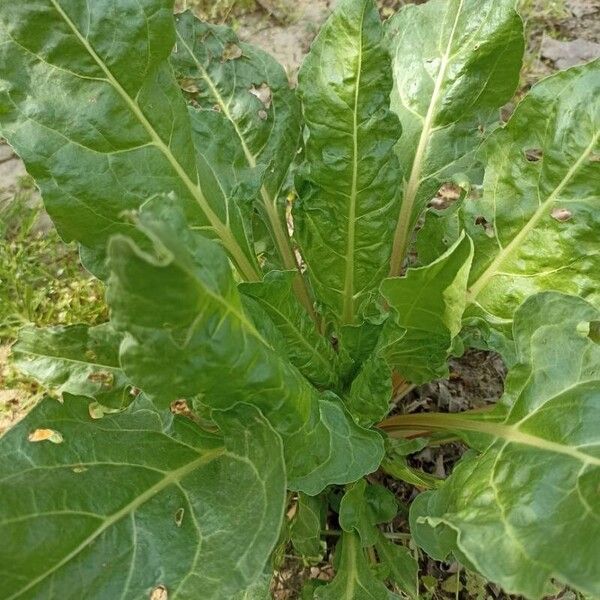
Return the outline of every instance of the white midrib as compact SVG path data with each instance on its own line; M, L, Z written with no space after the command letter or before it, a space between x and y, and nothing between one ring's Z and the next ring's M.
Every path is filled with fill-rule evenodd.
M440 64L433 91L419 139L408 182L405 188L404 195L395 231L389 275L393 277L400 275L409 239L413 211L416 198L421 182L421 176L429 142L433 131L443 84L445 79L458 23L463 6L464 0L459 4L453 25L447 44L445 52L441 59Z
M5 599L14 600L43 581L73 559L109 528L125 517L133 512L164 489L178 482L191 472L216 459L225 453L225 448L218 448L204 454L197 459L170 473L118 511L104 519L101 525L60 561L49 569L28 583L16 593Z
M359 27L360 31L359 48L356 80L355 85L353 120L353 149L352 180L348 214L348 224L344 291L342 315L344 324L352 324L354 320L354 262L356 227L356 210L358 179L358 107L362 70L363 48L363 29L364 17L367 6L365 2Z
M254 268L227 227L218 217L208 203L201 189L189 177L168 146L165 144L141 110L137 103L131 98L114 76L97 53L56 0L50 0L53 6L106 76L107 80L127 105L149 135L153 143L163 154L203 211L211 225L237 264L243 276L252 282L260 279Z
M557 186L544 202L540 205L536 211L525 225L519 232L496 256L492 262L484 272L469 289L467 297L469 303L473 303L492 277L498 273L503 262L515 252L528 235L536 226L543 217L547 215L550 208L560 194L592 152L600 136L600 130L592 138L590 143L571 167Z

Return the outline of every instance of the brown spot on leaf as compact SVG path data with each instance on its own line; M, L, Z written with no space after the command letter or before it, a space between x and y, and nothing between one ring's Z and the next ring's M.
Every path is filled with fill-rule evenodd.
M159 585L153 589L150 595L149 600L168 600L168 592L166 586L162 585Z
M475 224L481 226L484 230L487 236L491 238L494 237L494 228L492 224L488 222L486 218L482 216L478 216L475 220Z
M178 415L183 415L185 416L191 414L191 411L185 399L180 399L173 401L170 405L170 409L171 413Z
M189 93L198 93L199 89L197 85L196 80L192 78L184 78L179 81L179 84L182 90Z
M528 162L538 162L543 156L543 151L539 148L531 148L524 151L525 157Z
M109 371L96 371L89 374L87 379L92 382L100 384L104 388L111 388L114 382L114 374Z
M270 108L272 100L272 92L270 87L265 83L263 83L259 86L252 86L249 91L253 95L259 99L267 110Z
M263 120L265 120L268 118L268 114L267 111L263 110L261 110L258 112L258 116Z
M42 428L40 428L35 430L28 435L28 441L32 442L36 442L49 441L55 444L59 444L64 441L63 436L57 430Z
M88 468L83 466L76 466L72 468L72 471L75 473L80 473L84 472L88 470Z
M564 222L569 220L573 217L571 211L565 208L559 208L557 207L552 210L551 214L552 218L560 222Z
M222 57L223 61L229 61L239 59L243 54L242 49L236 44L232 43L228 43L225 47L223 51Z
M459 186L452 183L446 183L441 186L436 195L429 203L429 207L439 210L444 210L450 206L460 198L461 194L461 189Z
M177 526L177 527L181 527L184 516L185 510L184 508L180 508L176 511L175 516L175 522Z

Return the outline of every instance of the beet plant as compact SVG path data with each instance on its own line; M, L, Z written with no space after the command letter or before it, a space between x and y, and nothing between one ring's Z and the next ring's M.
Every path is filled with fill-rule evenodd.
M513 593L540 599L558 583L600 596L600 269L600 61L576 67L544 79L507 110L518 84L523 48L522 24L511 0L437 0L405 7L383 24L372 0L340 0L312 46L293 89L280 65L266 53L239 40L231 29L198 21L189 11L173 16L172 0L4 0L0 5L0 132L25 162L63 239L79 243L83 265L106 284L110 323L23 330L12 352L18 366L61 396L47 398L0 440L0 550L2 599L267 598L271 573L286 545L306 561L319 560L336 540L333 581L307 583L303 598L375 600L418 595L416 554L389 535L386 524L398 517L399 503L375 473L380 471L416 487L408 518L414 543L432 558L456 560ZM510 367L503 398L488 410L448 414L407 411L402 399L412 387L448 375L448 358L471 346L498 350ZM470 448L445 481L411 467L408 455L458 438ZM338 536L322 535L334 523ZM442 204L444 191L456 201Z

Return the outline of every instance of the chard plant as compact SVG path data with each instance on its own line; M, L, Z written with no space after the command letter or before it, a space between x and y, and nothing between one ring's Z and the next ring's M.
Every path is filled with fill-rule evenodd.
M283 69L266 53L239 40L231 29L198 21L189 11L173 16L171 0L35 0L0 3L0 130L27 166L63 239L79 243L83 265L105 283L110 323L23 330L12 351L18 367L61 395L47 398L0 440L0 557L2 599L268 599L270 577L284 546L307 561L320 559L336 540L333 581L308 583L303 597L321 600L377 600L418 595L415 554L386 534L400 507L374 474L378 470L416 487L408 519L415 544L434 559L453 558L514 594L540 599L558 582L593 596L600 595L600 269L600 61L559 72L534 86L504 122L499 113L516 91L523 52L522 25L511 0L437 0L405 7L383 24L372 0L340 0L312 46L293 90ZM503 398L489 410L455 414L407 413L401 400L412 387L448 375L448 359L470 345L498 350L510 367ZM458 438L471 448L444 481L410 466L409 454ZM448 207L434 199L440 189L460 197ZM322 535L335 522L337 536Z

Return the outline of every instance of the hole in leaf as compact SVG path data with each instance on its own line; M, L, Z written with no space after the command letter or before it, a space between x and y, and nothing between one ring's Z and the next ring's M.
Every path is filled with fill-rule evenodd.
M557 208L552 209L551 215L553 219L560 222L564 222L569 220L573 217L571 211L565 208Z
M543 151L539 148L532 148L524 151L525 157L528 162L536 162L540 161L543 156Z
M475 220L475 224L480 226L484 229L485 233L488 237L493 238L494 236L494 228L492 224L488 222L486 218L482 216L478 216Z
M446 183L441 186L436 195L429 203L428 206L436 210L444 210L448 208L458 200L461 198L461 188L457 185L453 183Z
M265 83L263 83L258 87L254 85L250 88L249 92L261 101L265 109L269 109L271 105L272 97L272 92L270 87Z
M180 508L176 511L175 516L175 522L177 526L177 527L181 527L185 511L185 509L184 508Z
M38 442L47 441L51 442L55 444L59 444L64 441L63 437L58 431L51 429L44 428L40 428L35 430L28 435L28 442Z
M167 588L163 585L159 585L153 589L149 597L150 600L168 600L168 593Z

